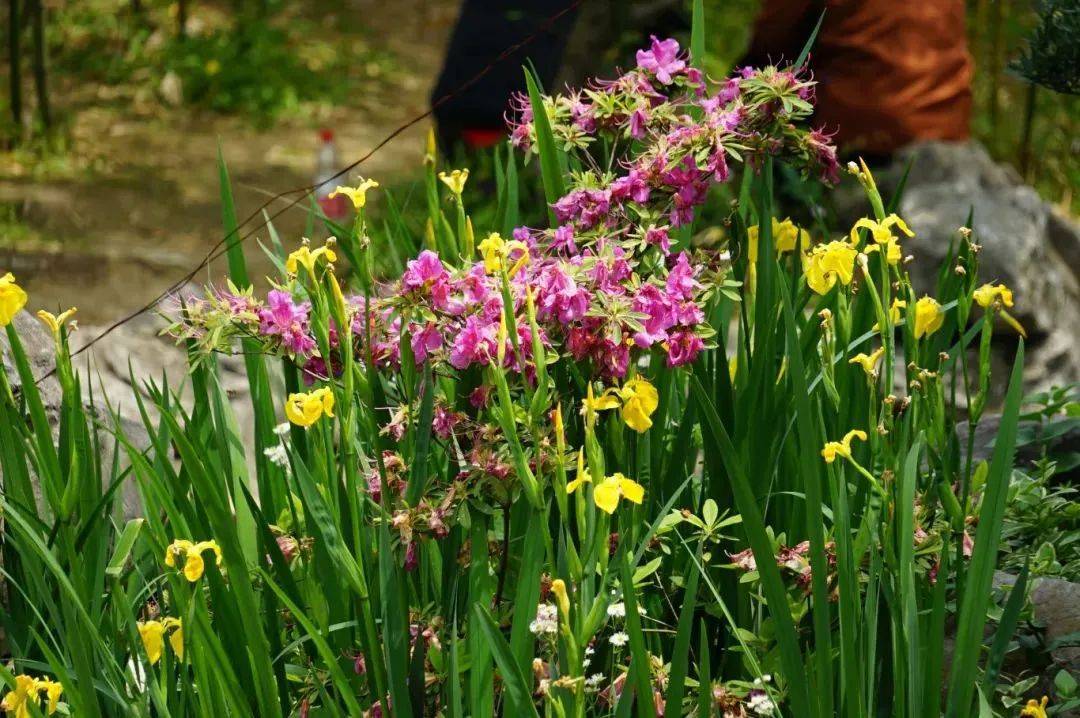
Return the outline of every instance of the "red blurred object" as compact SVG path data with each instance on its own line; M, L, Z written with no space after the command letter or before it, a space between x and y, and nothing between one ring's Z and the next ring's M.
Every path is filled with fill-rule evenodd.
M345 219L348 215L349 207L348 199L341 195L330 198L329 196L337 185L345 183L344 177L336 177L340 171L333 131L328 128L322 128L318 134L320 144L317 152L314 182L316 186L315 193L316 199L322 211L328 218L336 221Z
M461 136L462 141L471 149L485 149L493 146L505 138L506 134L504 130L497 128L471 128L462 130Z

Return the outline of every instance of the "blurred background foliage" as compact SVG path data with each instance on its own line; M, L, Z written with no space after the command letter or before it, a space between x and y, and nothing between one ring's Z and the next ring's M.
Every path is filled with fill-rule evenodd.
M180 105L241 116L256 127L265 127L286 116L312 116L314 106L350 104L349 90L373 81L392 81L397 59L384 37L363 33L369 13L412 12L410 4L272 0L180 0L8 0L7 58L12 53L13 30L20 29L19 122L14 118L10 61L1 69L5 91L0 102L0 139L7 150L29 143L37 153L65 153L71 149L63 137L72 115L92 105L157 102L171 108ZM1025 74L1041 73L1043 83L1069 89L1053 75L1063 53L1076 52L1075 32L1080 14L1076 0L969 0L969 44L976 64L974 134L998 160L1009 162L1049 200L1077 211L1073 188L1080 182L1080 140L1076 133L1077 97L1027 82L1014 65L1027 56ZM639 44L643 28L689 26L680 2L635 3L632 11L593 13L582 32L595 30L595 21L609 23L613 45L586 58L570 53L568 61L583 72L601 73ZM747 45L757 0L712 1L707 4L711 21L709 69L720 75L737 62ZM37 43L34 26L39 6L42 10L46 91L40 96L35 93ZM1035 37L1037 48L1045 50L1056 37L1055 50L1042 65L1031 62L1027 42L1040 27L1040 9L1049 20ZM455 10L454 0L437 0L449 14ZM438 66L418 69L433 76ZM13 25L11 7L20 9Z

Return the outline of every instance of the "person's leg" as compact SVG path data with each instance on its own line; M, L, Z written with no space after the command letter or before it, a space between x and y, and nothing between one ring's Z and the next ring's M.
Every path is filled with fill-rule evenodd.
M442 71L431 97L440 140L446 150L460 142L475 146L492 144L503 136L505 111L511 94L525 89L522 66L530 60L545 88L551 85L561 64L563 52L577 15L577 7L564 14L523 49L494 66L478 81L461 91L456 90L490 65L506 49L539 31L547 20L571 4L571 0L464 0L448 48ZM440 102L447 94L454 94L450 99Z

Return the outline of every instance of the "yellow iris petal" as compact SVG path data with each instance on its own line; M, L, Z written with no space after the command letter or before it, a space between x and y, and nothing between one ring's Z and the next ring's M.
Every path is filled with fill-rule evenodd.
M1047 713L1046 708L1048 704L1048 696L1043 696L1040 702L1034 699L1030 699L1020 713L1021 718L1047 718Z
M837 457L851 458L851 442L856 438L863 441L867 440L867 436L865 432L860 430L850 430L843 438L840 442L832 441L826 443L821 452L821 454L826 463L833 463Z
M618 505L620 494L619 484L617 480L612 480L610 477L594 487L593 494L594 501L597 507L609 514L613 514Z
M623 403L622 410L622 416L626 424L631 428L640 433L647 431L652 425L651 416L655 411L659 402L658 392L654 386L647 380L640 377L633 377L617 392Z
M340 195L348 197L356 210L366 206L366 195L368 190L379 187L379 183L370 179L363 179L357 187L338 186L327 196L332 199Z
M934 299L928 296L924 296L915 303L915 325L914 332L917 339L931 335L943 326L945 316L940 304Z
M193 583L199 580L203 575L205 568L205 564L201 555L194 551L189 551L186 556L183 571L185 577L188 581Z
M153 619L152 621L140 622L136 625L151 665L155 665L160 659L163 653L164 643L163 638L165 629L162 623Z
M622 496L627 500L637 504L641 504L643 500L645 491L642 485L626 477L622 477L619 483Z
M584 458L584 449L579 449L577 460L577 474L574 480L568 483L566 489L567 493L571 494L577 489L581 487L586 483L592 481L586 470Z
M616 473L605 479L593 488L593 498L597 507L609 514L613 514L621 497L639 505L644 499L644 487L620 473Z
M861 366L864 371L869 377L875 374L877 365L884 353L884 347L878 347L880 348L869 355L861 352L849 360L849 364L857 364Z
M168 617L163 620L164 629L172 631L168 639L171 647L174 653L180 661L183 661L184 655L184 640L182 622L179 618Z
M40 682L45 691L47 699L47 704L46 711L47 715L52 715L57 712L59 704L59 700L63 692L63 687L61 683L53 681L44 680Z
M325 246L312 250L305 245L291 253L288 257L285 265L287 273L294 275L298 273L299 267L304 267L314 279L315 273L315 268L319 258L324 257L330 265L338 260L336 254L330 247Z
M328 388L324 387L309 393L294 393L289 395L285 405L285 414L287 419L294 424L306 428L310 427L324 415L333 417L334 399L333 392Z
M441 181L449 188L454 195L461 196L469 176L469 169L463 169L461 170L454 170L449 173L444 172L440 172L438 176Z
M850 284L853 277L855 260L858 253L854 247L846 242L835 241L825 244L816 245L807 256L804 270L808 286L815 292L822 295L831 290L838 280L845 285Z
M997 302L1004 307L1013 307L1013 296L1012 292L1006 285L1002 284L995 285L991 284L985 284L974 291L973 298L982 308L988 308Z
M0 327L4 327L11 323L17 313L23 309L28 299L26 292L15 283L14 277L10 272L0 276Z
M53 335L55 341L59 344L61 337L61 329L77 311L77 308L73 307L58 315L54 315L46 310L40 310L36 313L39 320L48 327Z

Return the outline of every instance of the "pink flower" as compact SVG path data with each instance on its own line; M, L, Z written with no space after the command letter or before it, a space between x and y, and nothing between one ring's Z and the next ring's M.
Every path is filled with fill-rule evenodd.
M582 318L588 309L589 303L589 293L583 288L579 287L569 275L557 264L550 264L544 268L538 278L536 287L537 315L541 320L554 318L563 323L568 323Z
M410 343L416 364L421 364L426 361L429 355L442 347L443 338L434 322L429 322L422 328L414 324L410 325Z
M632 169L628 174L615 180L610 187L610 195L613 200L621 201L629 198L640 205L649 201L650 189L643 172L637 169Z
M482 365L486 365L497 352L497 326L492 323L485 324L475 315L471 315L466 319L465 326L455 339L450 354L449 360L451 365L460 370L464 369L474 363Z
M416 259L407 261L407 268L402 277L402 283L405 288L410 290L428 287L434 284L445 281L449 278L449 274L436 253L429 250L423 250Z
M408 261L406 270L402 277L402 286L405 291L418 291L429 295L435 308L444 311L455 313L459 310L451 300L450 296L452 289L449 272L444 266L436 253L429 250L423 250L416 259Z
M458 424L461 419L461 415L450 410L441 404L437 404L434 409L432 427L434 432L440 439L447 440L453 435L454 427Z
M645 237L645 242L650 245L657 246L663 255L668 256L670 251L670 244L671 242L669 232L667 227L659 227L651 226L646 230Z
M692 363L696 358L698 354L704 347L704 341L690 330L682 330L672 335L668 342L668 358L667 363L669 367L674 367Z
M260 324L259 329L261 334L278 338L285 349L297 356L306 356L314 350L316 343L309 333L308 319L310 304L295 304L288 293L280 290L271 290L267 296L267 306L259 311Z
M642 69L653 73L660 82L665 85L670 84L673 80L672 75L681 72L686 66L686 62L679 57L679 45L677 41L671 38L661 41L651 35L651 45L650 50L639 50L636 54L637 66Z
M693 298L693 292L699 285L694 278L694 270L689 262L689 258L686 252L680 252L674 265L669 272L666 283L666 288L669 295L676 299L688 300Z
M632 112L629 119L629 133L632 138L637 139L641 139L645 137L646 133L646 126L649 118L643 108L639 107Z
M569 255L577 254L578 250L574 238L574 234L573 227L569 225L562 225L554 230L552 241L550 246L553 251L560 252Z

